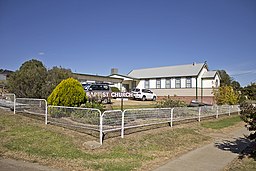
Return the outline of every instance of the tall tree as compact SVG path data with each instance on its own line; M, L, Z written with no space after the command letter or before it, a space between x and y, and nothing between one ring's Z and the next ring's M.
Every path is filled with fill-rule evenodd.
M51 68L53 69L48 70L47 77L46 76L45 84L43 86L43 98L47 99L47 98L52 92L57 85L63 80L68 78L73 77L73 75L70 69L66 69L61 67L60 68L55 66L55 67Z
M219 73L221 78L220 86L230 86L232 81L232 78L228 75L230 74L226 74L228 73L224 70L218 70Z
M22 66L15 72L11 74L8 83L9 87L9 91L14 93L19 97L41 98L43 97L42 87L45 82L45 79L47 75L47 70L44 66L42 62L34 59L32 59L22 64Z

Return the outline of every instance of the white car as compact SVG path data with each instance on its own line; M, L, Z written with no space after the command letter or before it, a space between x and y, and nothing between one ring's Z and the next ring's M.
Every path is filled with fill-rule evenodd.
M142 89L136 88L132 90L134 100L135 99L139 99L143 101L147 100L151 100L155 101L157 96L152 91L148 89Z

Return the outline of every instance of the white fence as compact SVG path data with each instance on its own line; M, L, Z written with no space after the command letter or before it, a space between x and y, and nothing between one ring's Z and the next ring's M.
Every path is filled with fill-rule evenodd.
M41 117L45 119L45 123L46 125L48 121L46 120L48 119L47 114L48 114L47 109L47 101L44 99L40 99L22 98L16 98L15 100L15 104L14 113L18 112L22 112Z
M15 94L9 93L7 94L1 94L0 97L0 106L10 108L14 110L15 108L15 101L16 97Z
M89 130L98 131L100 130L100 121L101 111L97 109L91 108L72 107L58 106L48 106L48 121L52 123L56 123L62 125L76 128L80 128Z
M45 99L17 98L16 99L15 94L5 94L0 97L0 106L8 107L14 109L14 114L17 110L17 112L24 112L28 114L35 115L44 118L46 124L49 122L53 124L61 125L99 132L100 143L103 144L104 134L111 132L120 131L121 137L124 138L125 130L128 129L160 124L168 123L172 128L173 123L186 120L196 120L200 122L202 118L209 117L213 117L217 118L221 115L229 115L236 112L239 114L240 109L238 105L232 106L227 105L219 106L186 107L164 108L131 109L127 109L123 111L119 110L109 110L102 113L100 110L91 108L70 107L58 106L48 106Z

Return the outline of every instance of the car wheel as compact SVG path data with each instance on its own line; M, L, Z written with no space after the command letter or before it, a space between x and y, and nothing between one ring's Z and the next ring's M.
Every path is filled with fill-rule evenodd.
M156 101L156 96L154 96L152 100L155 101Z
M102 100L103 105L104 104L107 104L108 103L108 99L106 98Z
M142 101L145 101L146 100L146 96L143 96L142 99Z

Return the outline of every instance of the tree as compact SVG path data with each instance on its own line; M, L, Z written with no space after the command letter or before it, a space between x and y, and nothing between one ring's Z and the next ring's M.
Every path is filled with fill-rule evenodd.
M64 80L59 84L56 87L53 91L48 98L48 104L58 106L70 106L74 107L75 106L79 106L82 104L86 103L86 94L80 82L73 78L69 78Z
M42 62L34 59L32 59L22 64L22 66L15 72L11 74L8 81L9 91L16 94L16 96L21 97L38 98L42 98L43 94L42 87L45 82L45 79L47 75L47 70L44 66Z
M214 89L213 94L214 92L214 97L216 101L217 104L220 105L226 104L233 105L238 103L239 98L239 94L235 91L233 90L232 86L222 86L217 89Z
M252 84L247 86L242 89L242 94L249 100L256 100L256 83L252 83Z
M232 81L232 79L227 73L225 70L218 70L218 72L221 78L220 86L230 86Z
M241 118L247 123L247 127L248 127L250 131L255 131L256 129L256 101L246 101L240 105L241 110L240 115L241 113ZM255 134L250 135L250 137L248 138L255 139L256 139L256 132L253 133Z
M46 76L45 84L43 86L43 98L47 99L48 97L52 92L57 85L63 80L68 78L73 77L73 75L70 69L60 68L55 66L55 67L51 68L53 69L48 70L47 77Z

